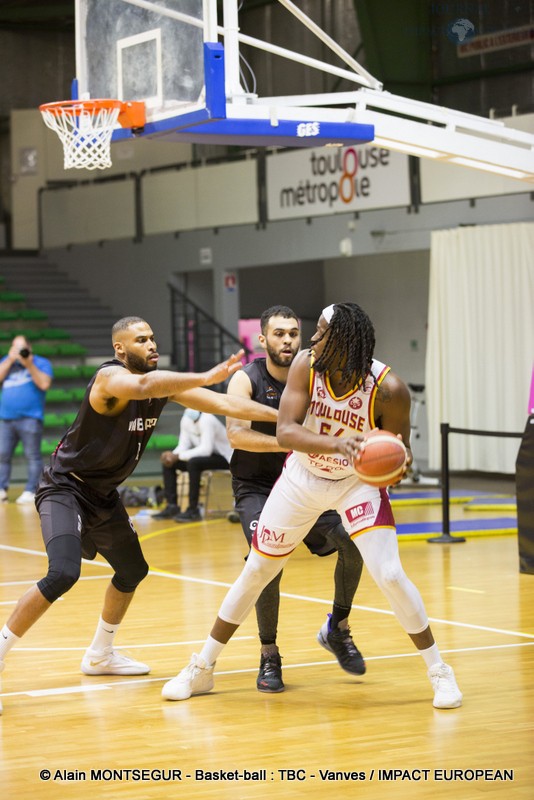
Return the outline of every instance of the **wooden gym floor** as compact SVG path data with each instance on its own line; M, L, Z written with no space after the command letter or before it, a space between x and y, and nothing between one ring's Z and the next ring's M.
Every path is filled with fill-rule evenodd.
M470 800L481 798L532 798L534 794L534 576L518 574L517 538L513 533L476 535L459 545L429 545L424 539L400 540L401 556L406 570L421 590L442 655L454 668L465 699L461 709L440 711L432 708L432 693L422 661L392 615L385 600L364 570L351 619L354 639L366 657L368 670L362 679L345 674L314 638L331 606L334 558L318 559L300 547L285 570L279 636L287 691L277 695L260 694L254 685L260 656L253 613L218 660L214 692L174 704L160 699L161 684L188 663L190 654L202 646L224 594L241 569L246 549L240 526L213 515L198 523L179 525L141 515L134 520L152 571L137 592L116 643L152 666L150 675L136 678L86 677L79 672L80 659L93 634L110 570L102 560L84 563L81 580L65 598L57 602L9 654L2 680L4 714L0 719L0 785L4 800L112 798L204 798L216 800L251 798L419 798ZM19 595L44 573L46 563L35 509L10 503L0 506L0 607L6 620ZM396 505L399 525L436 519L436 505ZM455 504L451 515L457 520L470 514ZM487 519L498 518L498 511L487 511Z

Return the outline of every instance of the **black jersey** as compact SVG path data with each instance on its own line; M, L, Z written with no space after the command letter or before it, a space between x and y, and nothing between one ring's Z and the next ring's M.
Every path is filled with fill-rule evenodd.
M230 462L232 477L238 481L249 482L270 487L276 482L282 470L287 454L283 452L253 452L235 449ZM267 369L265 358L259 358L242 368L251 381L252 389L251 398L257 402L278 409L285 385L271 376ZM252 429L272 436L276 436L276 423L262 422L252 422Z
M73 476L101 495L108 496L133 472L143 453L168 398L137 400L130 401L118 416L105 416L94 411L89 402L89 395L96 376L96 372L88 385L77 416L59 443L50 461L49 475L52 480L61 476ZM119 361L114 359L101 365L98 370L111 366L126 367Z

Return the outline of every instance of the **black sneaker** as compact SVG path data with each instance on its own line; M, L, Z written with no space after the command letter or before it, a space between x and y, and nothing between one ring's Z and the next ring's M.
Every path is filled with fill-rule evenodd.
M199 508L193 509L189 508L185 511L177 514L173 517L174 521L179 522L187 522L200 521L202 518Z
M330 622L331 616L330 614L317 635L317 641L327 650L335 655L342 669L352 674L363 675L366 671L366 666L362 655L353 642L350 632L350 628L341 629L337 628L333 630L330 629Z
M181 511L177 505L167 505L164 509L152 515L152 519L170 519L175 517Z
M257 687L259 691L267 693L278 693L284 691L285 687L282 678L282 671L281 658L278 652L267 655L261 655L260 666L257 681Z

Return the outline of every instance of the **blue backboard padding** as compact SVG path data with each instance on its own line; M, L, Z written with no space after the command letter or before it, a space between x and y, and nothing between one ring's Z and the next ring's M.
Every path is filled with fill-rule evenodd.
M354 123L325 122L309 123L309 121L287 120L279 120L277 125L272 125L269 120L255 119L225 119L202 121L201 112L197 112L193 123L184 116L169 120L147 124L143 132L144 136L173 141L181 141L203 143L265 146L272 145L295 147L319 147L327 143L334 143L342 145L361 144L372 141L374 137L374 126ZM305 129L306 125L316 126ZM305 131L310 131L308 136Z
M226 117L225 78L224 51L222 44L207 42L204 45L204 63L206 102L206 106L210 117L220 119Z

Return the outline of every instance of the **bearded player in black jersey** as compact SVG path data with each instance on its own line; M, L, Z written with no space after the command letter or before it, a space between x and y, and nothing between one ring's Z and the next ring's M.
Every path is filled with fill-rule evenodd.
M102 612L93 641L83 657L81 671L87 675L137 675L149 673L149 667L113 650L113 641L138 585L149 571L138 540L116 488L131 474L141 457L167 400L204 412L273 422L277 411L245 398L231 398L204 388L224 381L241 368L242 351L204 373L181 373L157 369L158 355L154 334L146 321L134 316L121 319L113 326L112 337L115 358L101 365L90 382L76 419L60 441L44 472L36 494L36 502L49 563L48 574L22 596L0 634L0 673L3 669L5 655L54 602L71 588L79 578L82 557L93 559L99 552L115 570L106 592Z
M317 637L320 644L335 655L343 669L353 674L365 674L365 664L351 637L348 618L361 575L363 563L359 551L350 540L336 511L328 511L321 515L304 541L312 553L322 556L337 552L333 608ZM272 423L227 419L228 438L234 450L230 464L235 504L249 547L262 510L271 490L281 473L287 452L282 450L276 439L276 426ZM258 358L232 377L227 390L233 397L249 398L277 409L287 380L289 368L300 348L301 336L298 318L288 306L279 305L268 308L261 316L259 341L265 352L265 358ZM261 649L257 689L263 692L280 692L284 690L280 655L277 643L281 571L264 589L255 605Z

